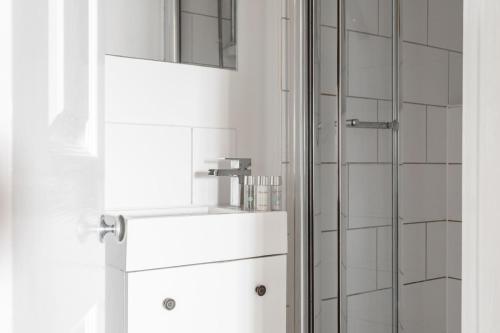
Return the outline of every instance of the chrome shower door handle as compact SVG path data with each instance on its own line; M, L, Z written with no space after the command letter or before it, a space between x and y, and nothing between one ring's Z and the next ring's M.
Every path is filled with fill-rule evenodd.
M378 129L391 129L398 130L399 128L399 124L397 121L385 122L369 122L361 121L358 119L347 119L346 122L346 126L349 128L357 128Z

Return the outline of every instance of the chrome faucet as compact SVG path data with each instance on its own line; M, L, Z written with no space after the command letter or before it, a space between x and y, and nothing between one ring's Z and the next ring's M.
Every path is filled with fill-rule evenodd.
M211 176L226 177L238 177L238 184L231 184L231 206L235 206L242 207L243 201L243 187L244 177L251 175L251 158L225 158L226 161L230 161L231 165L231 169L209 169L207 174ZM238 202L232 198L237 197L232 194L236 190L235 187L238 187L239 194L238 195Z
M224 160L231 162L231 166L233 166L233 162L238 163L237 167L229 169L209 169L208 174L212 176L217 176L238 177L241 185L243 181L244 176L248 176L251 175L251 158L225 158Z

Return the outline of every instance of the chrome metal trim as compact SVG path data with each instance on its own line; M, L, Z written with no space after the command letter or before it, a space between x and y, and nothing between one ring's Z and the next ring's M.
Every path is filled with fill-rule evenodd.
M357 128L378 129L393 129L398 130L399 126L398 120L394 120L390 122L369 122L361 121L358 119L347 119L345 122L347 127L352 128Z
M223 30L222 22L223 18L222 17L222 0L218 0L217 2L218 18L218 35L219 63L219 67L222 68L224 67L224 56L223 33L222 28Z
M307 42L308 48L308 55L307 59L308 65L308 85L307 134L308 194L308 215L307 219L308 225L308 263L309 279L308 292L309 296L308 305L308 328L309 332L316 332L314 319L315 311L315 293L314 291L317 286L314 285L315 277L314 265L315 259L315 250L314 200L315 173L314 167L316 158L316 140L318 127L317 126L316 111L318 107L317 103L319 95L315 95L319 92L318 67L319 53L316 47L319 35L317 18L319 17L318 6L316 0L308 0L308 38Z
M181 61L180 56L180 11L180 0L166 0L164 6L164 12L165 20L164 27L165 31L164 33L169 35L164 37L164 61L178 63Z
M309 169L307 137L308 133L307 121L308 99L308 81L310 77L308 66L308 2L313 0L293 0L293 15L291 19L292 25L293 41L292 68L291 73L292 87L291 91L293 99L290 147L289 183L287 187L287 200L290 215L294 228L294 257L295 272L293 309L294 319L294 333L308 333L309 309L309 265L308 248L309 244L308 221L309 208L308 203L309 189L308 179Z
M392 264L393 276L392 287L393 325L392 329L393 333L399 333L399 240L399 181L400 177L399 162L399 128L400 94L400 51L401 47L400 32L400 0L392 0L393 17L392 32L392 49L393 57L392 61L393 67L393 79L392 86L393 90L392 103L392 121L398 124L392 134L393 147L392 170L393 194L392 203L393 213L392 254Z
M346 35L345 12L346 5L345 0L338 0L337 7L337 163L337 231L337 275L338 273L337 282L337 329L338 333L347 333L347 325L344 321L344 313L347 314L347 300L346 290L344 289L345 271L343 268L345 229L343 222L342 206L343 200L343 179L342 175L344 146L343 114L345 109L345 89L344 84L346 81L346 73L345 69L346 61L346 53L345 48L346 42L345 33Z
M231 24L230 43L231 45L235 45L237 41L237 19L236 21L237 15L236 4L236 0L231 0L230 4L231 8Z

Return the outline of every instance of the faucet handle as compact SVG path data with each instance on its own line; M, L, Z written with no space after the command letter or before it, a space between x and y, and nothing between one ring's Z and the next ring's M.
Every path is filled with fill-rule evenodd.
M249 169L250 169L251 165L251 158L225 158L225 160L233 162L238 162L238 169L244 170Z

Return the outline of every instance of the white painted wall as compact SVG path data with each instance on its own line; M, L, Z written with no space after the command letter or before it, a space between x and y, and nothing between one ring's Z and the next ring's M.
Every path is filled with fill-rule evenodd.
M464 0L464 123L463 152L464 159L463 170L463 214L464 218L463 245L463 286L462 321L464 333L491 333L500 331L500 261L500 243L498 239L500 232L500 218L499 201L500 175L498 166L500 162L500 132L497 127L500 122L500 103L498 97L500 86L500 25L498 21L500 14L500 3L495 0Z
M0 39L2 47L0 49L0 72L3 73L0 77L0 125L0 168L0 277L0 319L0 331L8 333L12 331L12 241L11 243L12 223L11 217L12 211L11 203L12 159L12 68L12 0L0 1Z
M220 157L252 157L254 175L280 175L282 171L282 104L281 77L282 0L238 0L238 71L106 56L106 209L117 209L161 208L179 206L228 203L228 181L207 178L201 174L218 165L207 161Z

